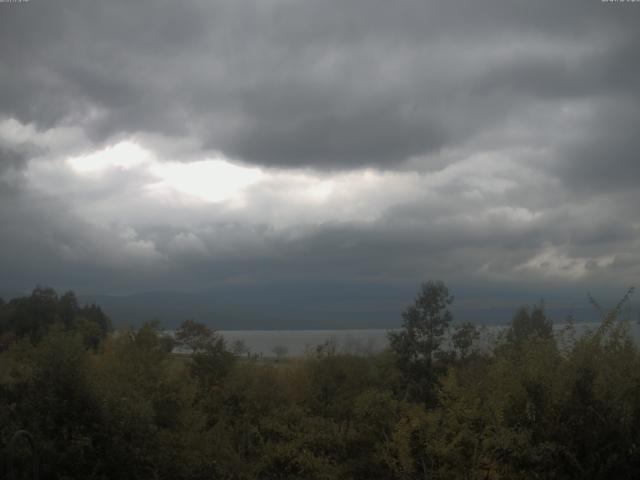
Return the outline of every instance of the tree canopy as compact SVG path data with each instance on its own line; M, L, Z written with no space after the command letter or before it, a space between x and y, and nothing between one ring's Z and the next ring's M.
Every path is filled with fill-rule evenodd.
M404 374L409 394L428 403L435 401L433 390L437 382L437 377L434 362L436 355L440 353L445 334L452 320L452 316L449 307L453 301L453 297L444 283L439 281L429 281L422 284L419 292L414 302L406 308L402 314L403 322L401 331L389 333L390 346L397 356L399 369Z
M380 353L363 355L342 352L331 342L310 350L306 356L279 361L246 359L229 351L223 337L190 322L186 330L203 333L188 353L173 350L173 341L156 321L133 328L107 332L96 346L87 341L85 326L77 320L82 309L72 298L45 291L1 305L3 335L14 335L0 354L0 477L4 478L8 459L3 457L7 441L18 430L28 429L38 447L43 480L155 479L160 480L348 479L399 480L432 478L439 479L628 479L640 477L640 352L622 307L606 314L598 327L579 331L571 324L553 331L543 310L518 309L504 334L492 340L473 325L461 324L449 331L451 296L444 284L428 281L405 312L403 329L390 336L392 346Z

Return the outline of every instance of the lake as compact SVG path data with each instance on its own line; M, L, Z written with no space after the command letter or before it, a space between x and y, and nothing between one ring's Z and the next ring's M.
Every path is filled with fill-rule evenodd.
M335 343L338 352L344 352L362 354L378 352L382 350L388 345L387 332L394 329L352 329L350 330L223 330L219 331L225 338L230 349L235 341L242 341L252 353L269 357L274 355L274 347L285 347L287 356L302 356L310 349L329 341ZM488 344L506 326L484 326L482 330L482 343ZM588 329L596 329L600 323L577 323L575 326L577 334ZM632 322L631 327L634 338L640 339L640 325ZM553 326L557 330L562 329L566 324L557 324Z
M282 347L286 348L288 356L302 356L308 350L329 341L335 343L338 350L357 354L380 351L387 346L387 329L355 329L353 330L227 330L219 331L225 338L230 349L235 341L243 341L251 353L267 356L274 356L273 349L277 347Z

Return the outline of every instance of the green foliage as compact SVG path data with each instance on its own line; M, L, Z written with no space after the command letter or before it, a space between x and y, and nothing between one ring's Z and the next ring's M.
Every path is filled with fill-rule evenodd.
M182 323L175 333L175 338L179 345L189 348L193 354L204 349L214 340L215 332L205 325L190 319L189 319L182 322Z
M401 331L388 333L390 345L397 357L398 366L405 379L407 393L409 397L424 402L428 405L433 405L436 401L436 389L438 381L438 367L435 363L437 354L441 353L440 349L452 318L449 307L453 300L446 285L441 282L428 281L422 284L421 289L413 304L408 307L403 313L403 327Z
M304 358L284 362L245 362L227 350L223 337L202 329L193 356L173 353L174 342L152 321L135 330L122 330L104 335L97 349L86 340L105 331L96 317L79 307L71 295L56 296L50 291L39 291L31 298L0 304L3 334L13 336L0 354L0 449L15 431L24 428L32 433L40 449L43 479L152 479L156 480L255 479L579 479L640 478L640 354L621 304L604 315L600 327L581 333L571 324L555 336L542 309L519 309L502 340L479 351L476 347L479 331L471 324L459 325L450 336L451 352L444 349L450 296L442 284L426 284L414 305L405 312L405 330L394 347L374 356L340 353L333 342L320 346ZM423 396L407 394L409 387L418 391L426 380L436 401L427 404ZM29 319L26 312L37 312L40 319ZM27 319L25 326L15 324L17 318Z
M25 428L34 433L43 463L47 466L44 475L55 473L62 478L80 478L92 469L90 465L97 458L97 449L91 434L94 425L99 422L98 401L89 381L89 356L79 333L65 332L60 328L53 328L37 347L25 343L17 344L3 356L10 365L10 381L4 384L4 407L11 412L9 424L3 424L3 438L19 428Z
M94 305L80 307L73 292L67 292L59 297L53 289L49 288L37 287L29 297L14 298L7 303L0 303L0 352L16 341L27 337L33 344L38 343L54 326L60 323L65 331L81 332L84 345L95 349L111 330L111 322L98 306Z
M546 316L543 305L537 306L530 312L528 307L524 306L517 310L506 333L507 341L514 346L519 346L524 344L533 336L545 339L551 339L553 336L553 327L552 323Z
M222 382L232 369L236 359L233 353L227 350L224 339L218 336L207 344L203 345L199 351L193 355L190 368L192 374L197 380L204 392L216 386L221 384Z
M454 353L458 359L464 361L472 354L474 345L477 343L480 338L480 331L476 326L469 322L466 322L456 327L451 339Z

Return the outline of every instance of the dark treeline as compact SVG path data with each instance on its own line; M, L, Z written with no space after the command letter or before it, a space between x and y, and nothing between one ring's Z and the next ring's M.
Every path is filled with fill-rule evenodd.
M157 324L147 323L137 329L112 330L107 316L96 306L80 307L71 292L60 296L50 289L36 289L31 296L0 303L0 449L20 428L30 431L38 446L43 479L564 479L611 479L640 478L640 356L623 314L624 301L603 316L600 327L577 335L571 324L555 335L542 306L517 310L509 327L489 344L472 324L453 326L449 306L453 300L444 283L426 282L403 315L403 328L390 336L390 348L379 354L364 356L338 352L332 344L321 345L304 358L280 362L256 361L230 351L222 338L203 324L186 320L173 339L165 337ZM30 456L26 452L15 462L26 473ZM177 340L189 354L172 353Z

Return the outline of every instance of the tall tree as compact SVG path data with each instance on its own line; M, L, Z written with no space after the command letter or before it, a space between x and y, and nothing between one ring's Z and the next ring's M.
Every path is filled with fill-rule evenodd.
M205 325L190 319L189 319L182 322L182 323L175 333L175 340L182 346L189 348L193 354L203 350L216 339L216 335L214 331Z
M543 304L541 304L533 308L531 312L527 306L520 307L514 316L507 332L507 340L512 344L517 346L521 345L531 337L536 336L542 339L551 339L553 336L553 326L551 320L546 317Z
M444 283L440 281L428 281L423 283L414 303L403 312L403 327L399 332L389 332L389 339L391 347L397 356L399 369L403 372L409 394L429 404L434 401L434 387L437 382L434 361L436 354L440 352L441 345L452 318L449 307L453 301L453 297Z
M480 337L480 332L476 326L470 322L466 322L455 327L455 330L451 337L451 340L455 356L460 360L464 360L471 354L474 343L478 341Z

